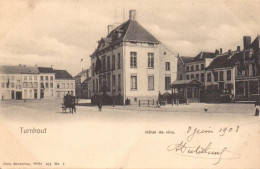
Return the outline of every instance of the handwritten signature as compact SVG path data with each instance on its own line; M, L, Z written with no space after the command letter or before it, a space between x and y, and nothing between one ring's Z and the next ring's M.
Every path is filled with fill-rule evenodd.
M219 164L222 159L235 159L240 158L240 155L237 153L229 151L227 147L225 147L221 149L215 149L211 148L212 146L212 142L209 142L207 146L205 147L204 147L200 145L194 147L188 146L186 145L189 143L182 141L181 142L181 143L175 145L169 145L167 148L168 151L172 151L177 153L179 155L196 158L211 159L217 159L217 161L212 165L216 165ZM229 153L229 157L228 155Z

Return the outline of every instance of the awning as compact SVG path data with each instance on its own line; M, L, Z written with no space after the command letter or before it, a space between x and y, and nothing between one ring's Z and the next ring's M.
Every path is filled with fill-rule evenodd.
M203 83L196 79L191 79L193 80L177 80L171 83L170 86L172 88L187 87L200 87Z

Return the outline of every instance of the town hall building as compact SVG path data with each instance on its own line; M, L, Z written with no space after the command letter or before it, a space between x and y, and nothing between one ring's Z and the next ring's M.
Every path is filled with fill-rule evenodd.
M108 34L105 38L101 38L98 43L98 46L91 56L91 84L92 88L91 95L93 97L102 95L106 97L115 99L116 104L125 104L126 99L132 104L138 103L139 100L150 100L158 98L158 93L170 92L170 83L176 79L177 75L177 56L158 40L136 21L136 10L129 10L129 20L115 28L111 25L108 26Z

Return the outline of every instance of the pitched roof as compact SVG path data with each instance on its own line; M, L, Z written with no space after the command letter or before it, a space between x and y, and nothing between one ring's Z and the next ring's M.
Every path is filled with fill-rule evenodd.
M89 77L82 82L82 83L86 83L90 82L91 78L92 77Z
M88 72L90 70L88 69L84 70L83 70L74 77L81 77L83 74Z
M0 73L7 74L38 74L39 72L37 68L38 67L18 66L0 66Z
M227 53L221 54L223 55L218 55L210 64L206 69L224 68L231 67L235 66L236 63L243 63L243 52L235 52L231 53L231 55Z
M136 21L134 20L129 20L125 22L117 27L108 34L106 38L101 38L101 39L97 48L93 54L91 55L94 55L100 51L101 51L110 47L114 47L114 46L119 44L122 42L127 42L125 41L132 42L139 42L156 43L160 43L156 38L143 27Z
M53 69L54 68L48 67L38 67L39 72L42 73L55 73Z
M193 60L194 58L195 57L182 56L180 56L180 57L184 64L189 62Z
M215 53L209 52L202 52L204 51L201 52L196 56L195 57L192 61L193 62L204 60L206 58L214 58L215 57Z
M55 73L55 79L66 79L73 80L73 77L65 70L53 70Z
M255 50L259 49L260 47L260 35L258 35L255 40L251 43L250 47L254 49Z
M203 83L196 79L191 79L189 80L177 80L171 83L170 86L173 87L183 86L188 85L192 85L196 84L200 85Z

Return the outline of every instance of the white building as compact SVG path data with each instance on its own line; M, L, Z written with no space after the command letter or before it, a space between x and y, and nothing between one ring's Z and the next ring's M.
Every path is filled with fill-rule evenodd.
M39 90L40 92L39 83L39 70L35 67L29 67L24 65L20 65L18 66L1 66L0 69L0 82L1 84L0 89L0 93L1 99L34 99L39 98Z
M63 97L65 93L70 92L73 96L75 92L75 81L71 75L65 70L54 70L53 68L43 67L34 67L22 65L17 66L0 66L0 96L2 100L11 99L39 99Z
M95 51L91 56L91 68L92 96L105 94L110 97L115 96L117 104L124 104L126 99L129 99L131 103L138 103L139 100L157 99L159 91L163 93L170 89L169 86L171 81L176 80L177 68L177 56L161 43L152 35L139 24L136 20L136 10L129 10L129 20L114 29L112 25L108 25L108 34L106 38L101 38Z
M73 97L75 94L75 81L71 75L65 70L54 70L55 74L55 87L56 95L54 95L58 98L62 98L69 92Z

